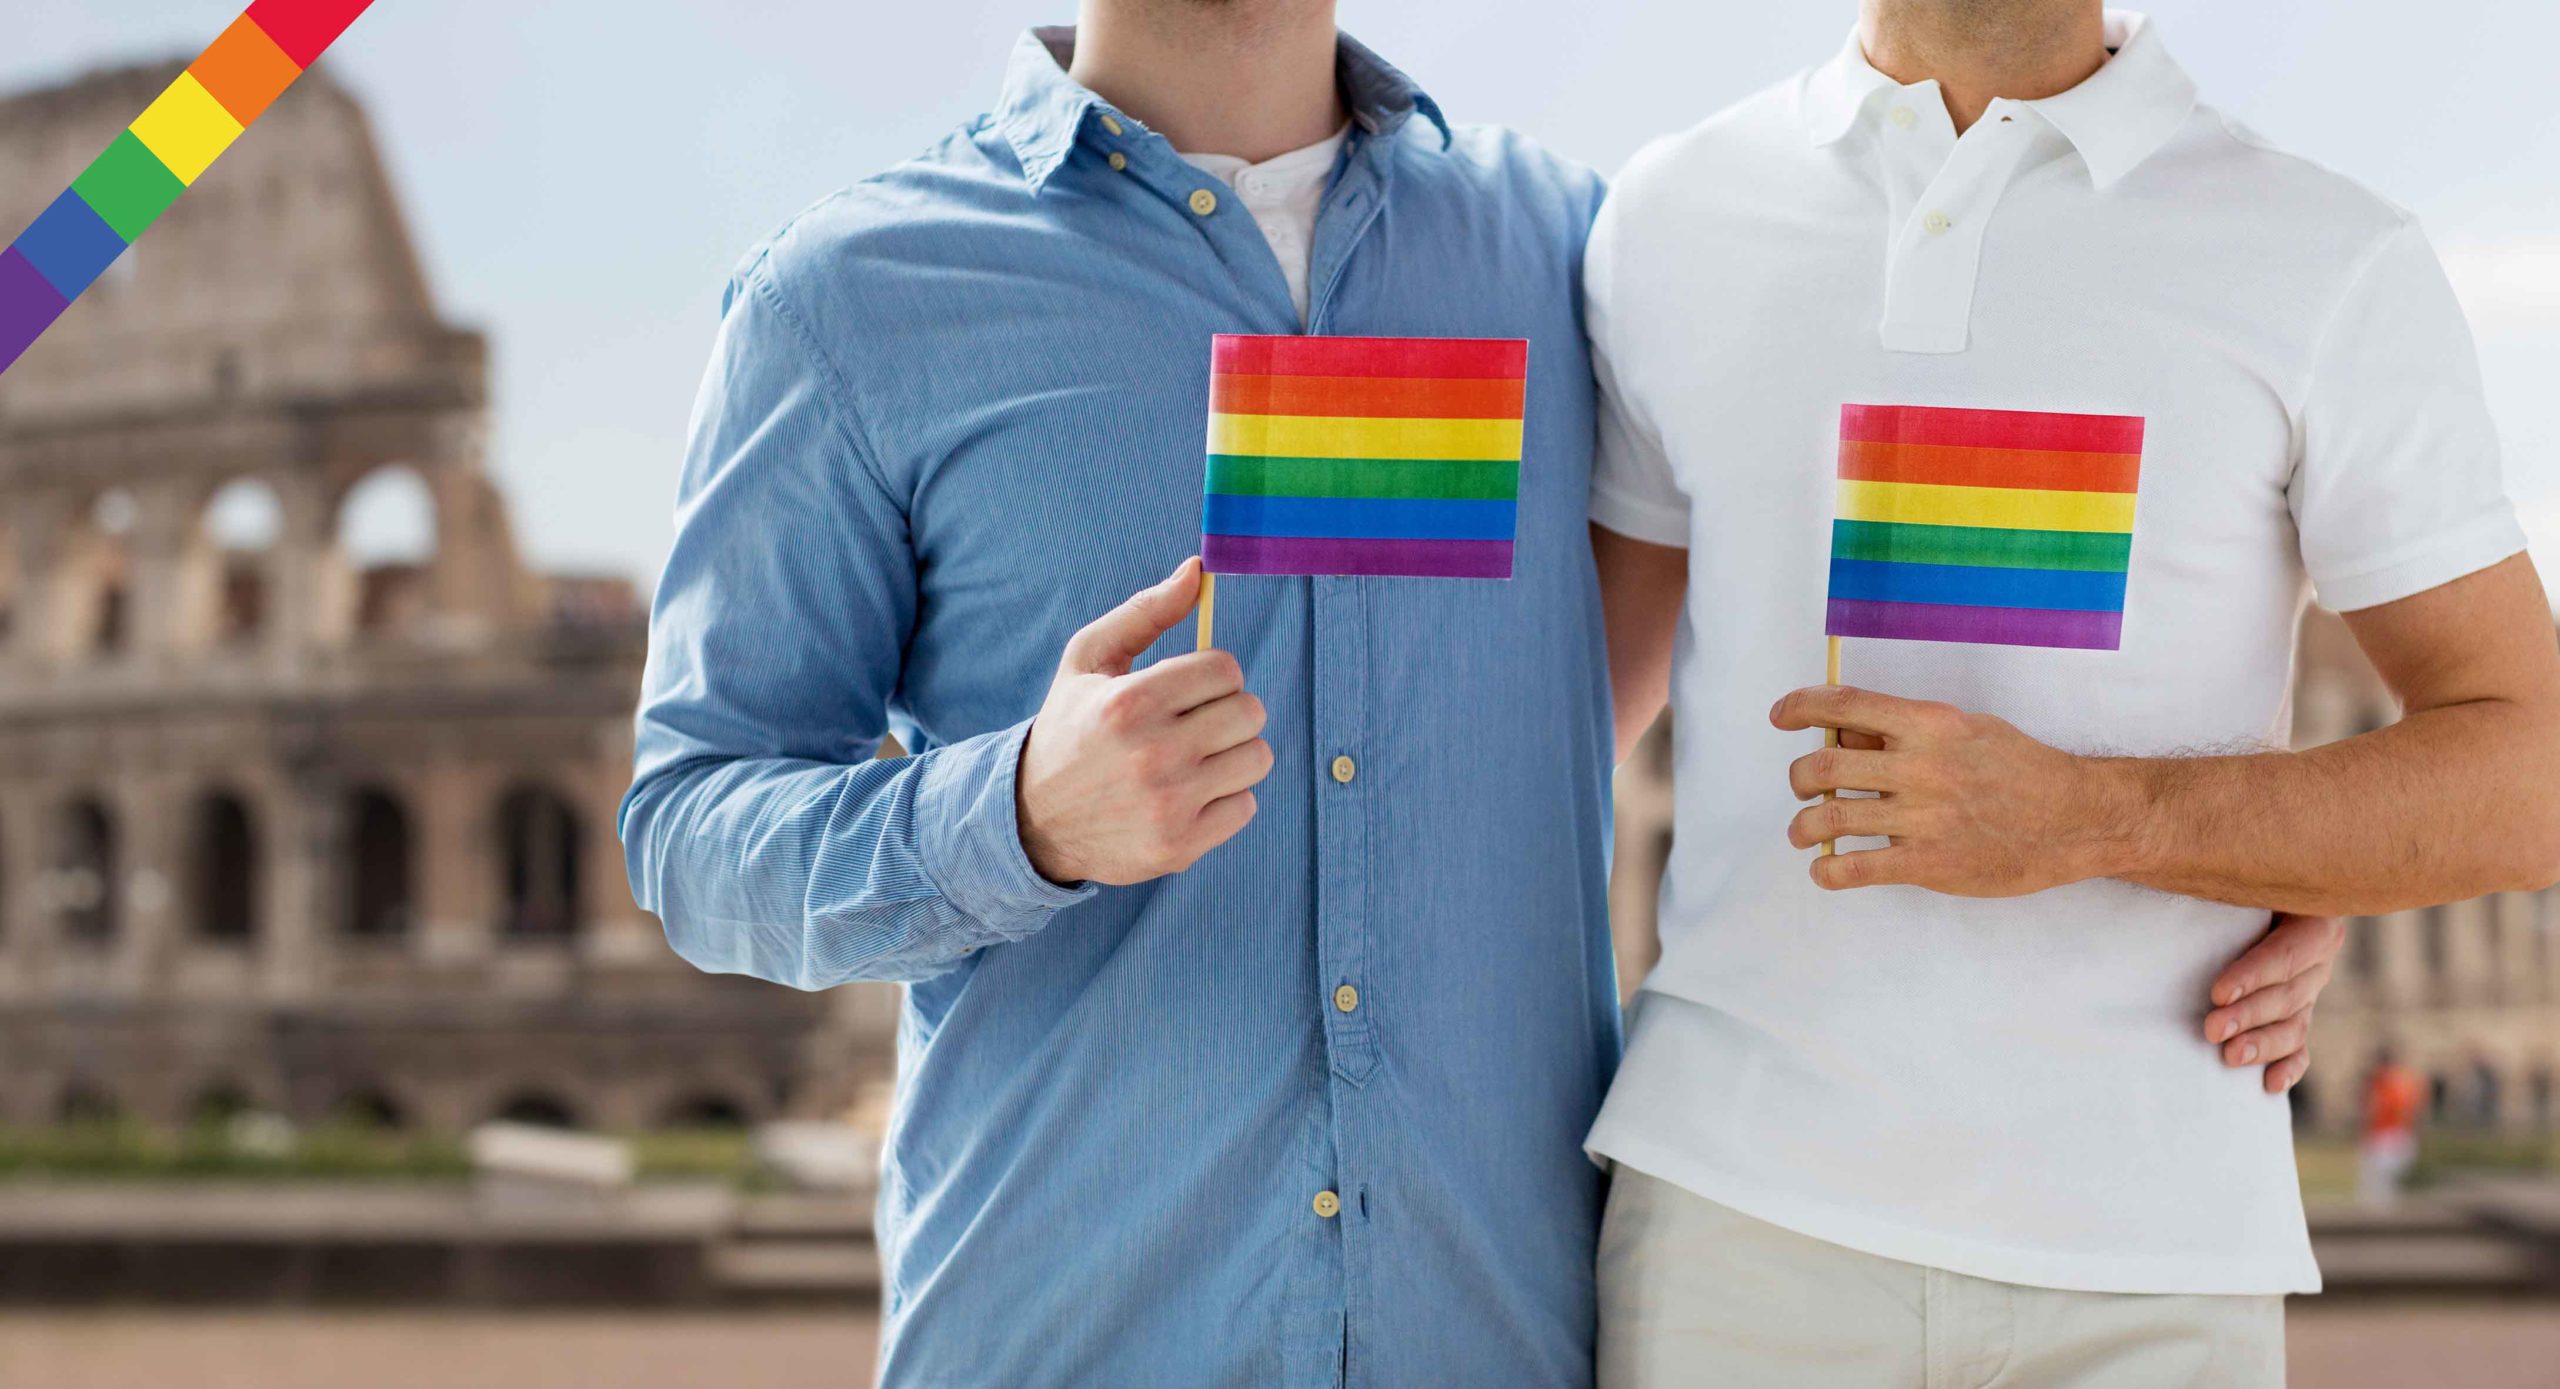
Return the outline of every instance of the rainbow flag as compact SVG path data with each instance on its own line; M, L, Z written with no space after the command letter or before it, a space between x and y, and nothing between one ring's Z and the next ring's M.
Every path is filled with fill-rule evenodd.
M0 251L0 371L5 371L330 45L373 0L256 0L4 251Z
M1510 578L1513 568L1528 344L1523 340L1218 335L1214 341L1202 555L1210 573Z
M1830 567L1827 635L2114 650L2119 649L2144 429L2142 417L1848 404L1841 409L1837 498Z

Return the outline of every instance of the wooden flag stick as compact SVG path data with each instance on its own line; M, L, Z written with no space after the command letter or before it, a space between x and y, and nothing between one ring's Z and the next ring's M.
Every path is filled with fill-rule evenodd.
M1834 635L1827 638L1826 684L1837 686L1841 681L1841 638ZM1835 728L1826 728L1824 746L1836 748L1839 744L1839 731ZM1827 856L1836 853L1836 841L1825 841L1820 852ZM1836 792L1826 791L1823 796L1825 804L1836 800Z
M1197 611L1198 651L1212 650L1215 604L1215 574L1204 569L1201 573Z

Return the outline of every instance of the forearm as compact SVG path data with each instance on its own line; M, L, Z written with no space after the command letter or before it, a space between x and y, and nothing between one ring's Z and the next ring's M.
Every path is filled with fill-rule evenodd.
M1676 631L1687 582L1687 550L1637 541L1594 523L1590 531L1602 598L1615 733L1615 760L1623 761L1667 705Z
M2375 914L2509 890L2539 889L2560 873L2560 798L2549 790L2560 776L2560 743L2548 718L2515 700L2485 699L2417 712L2383 730L2305 751L2205 758L2093 760L2102 813L2095 872L2190 896L2318 916Z
M698 758L644 773L626 803L622 828L633 890L641 904L661 916L672 948L700 969L750 975L805 990L861 979L911 982L945 972L982 946L1020 939L1084 893L1041 882L1022 859L1012 810L1013 762L1021 746L1019 729L982 736L914 759L846 765L782 758Z

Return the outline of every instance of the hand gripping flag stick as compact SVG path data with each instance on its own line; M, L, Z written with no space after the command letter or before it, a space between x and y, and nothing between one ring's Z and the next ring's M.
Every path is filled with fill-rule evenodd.
M2145 420L2131 416L1850 404L1842 406L1826 624L1829 684L1840 683L1841 638L1850 637L2100 650L2120 650ZM1825 729L1825 746L1838 745L1838 729Z

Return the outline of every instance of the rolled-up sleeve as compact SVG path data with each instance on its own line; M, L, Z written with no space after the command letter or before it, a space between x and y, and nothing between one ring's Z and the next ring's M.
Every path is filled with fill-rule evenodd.
M843 381L761 262L730 286L716 348L695 409L678 499L677 535L653 606L648 664L637 722L635 779L619 820L634 895L662 920L673 948L696 966L813 989L857 979L916 981L948 970L977 947L1023 938L1092 890L1048 883L1027 862L1016 821L1015 778L1027 722L894 761L876 761L916 615L916 566L902 503L864 447Z

